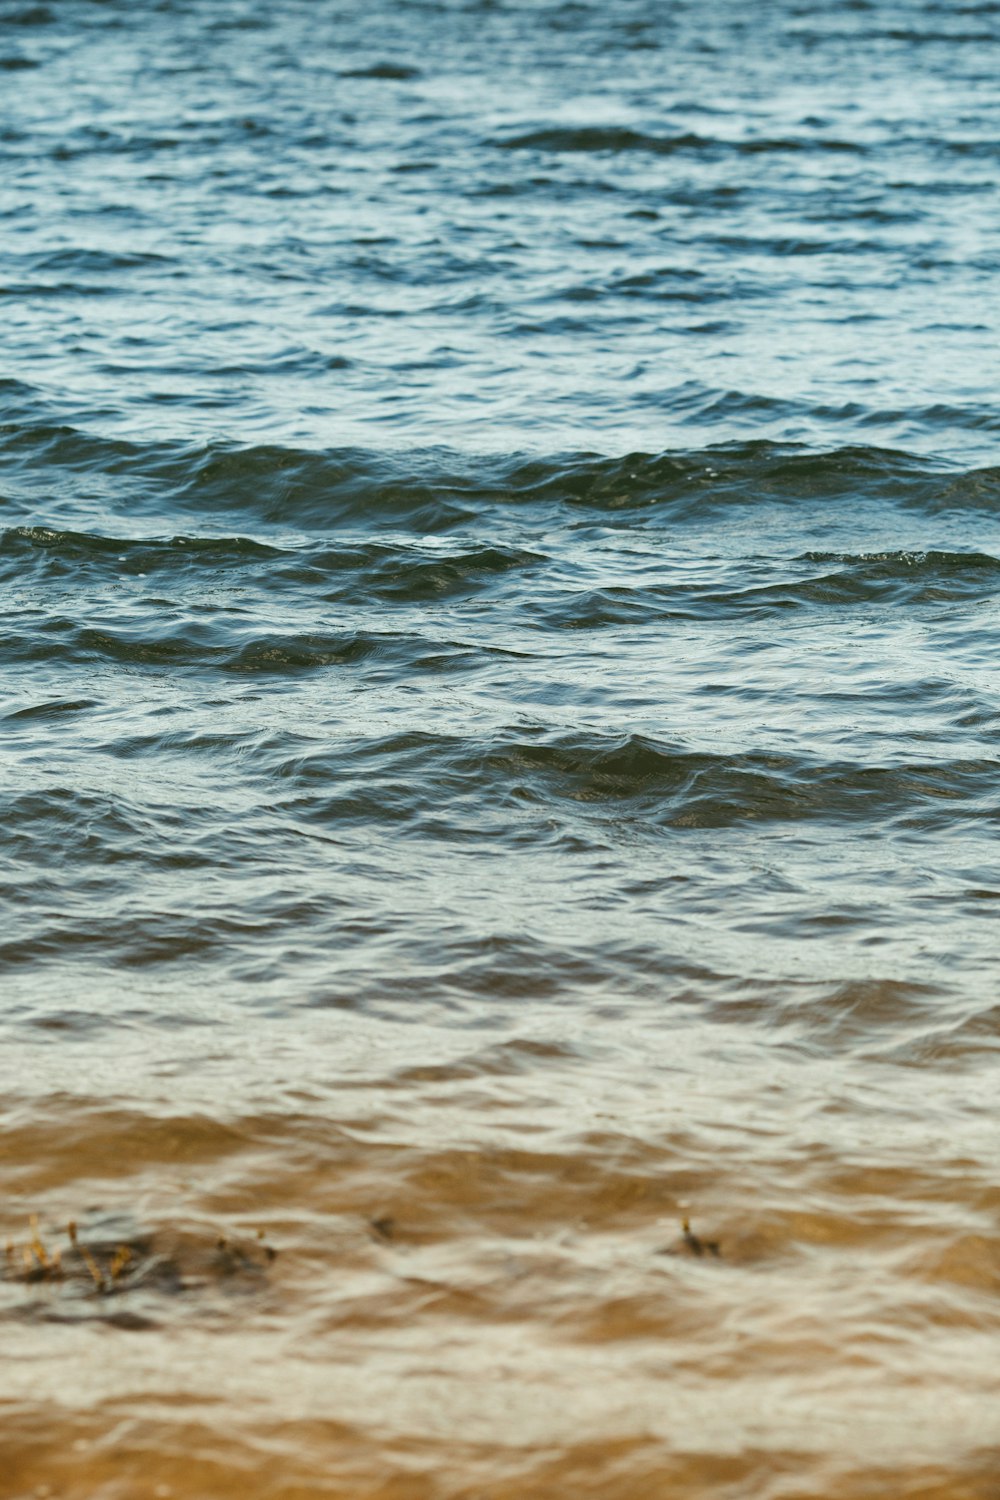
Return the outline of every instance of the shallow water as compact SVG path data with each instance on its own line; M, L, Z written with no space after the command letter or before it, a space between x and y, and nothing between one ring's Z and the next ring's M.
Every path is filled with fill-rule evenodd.
M1 1285L0 1496L97 1500L219 1496L487 1500L521 1497L995 1500L1000 1484L1000 1190L996 1176L1000 489L996 434L1000 6L987 4L483 3L52 3L0 0L0 637L3 649L0 982L0 1227L12 1243Z

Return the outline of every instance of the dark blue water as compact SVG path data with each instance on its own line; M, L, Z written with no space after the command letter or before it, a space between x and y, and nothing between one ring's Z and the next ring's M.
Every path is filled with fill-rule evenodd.
M613 1468L631 1421L607 1408L596 1495L720 1493L713 1461L731 1441L741 1495L778 1495L787 1451L808 1496L871 1496L890 1472L936 1497L994 1496L982 1336L996 1321L997 827L1000 810L1000 361L1000 4L658 2L225 0L0 0L0 736L0 1054L8 1060L7 1156L12 1214L64 1216L139 1193L154 1231L175 1216L266 1215L291 1244L324 1239L330 1138L299 1133L299 1113L388 1133L398 1152L489 1152L514 1131L547 1185L529 1204L519 1172L458 1210L440 1177L356 1162L382 1185L356 1212L436 1202L439 1234L472 1258L498 1192L523 1204L504 1235L583 1233L637 1178L658 1216L707 1215L748 1277L784 1256L774 1281L705 1284L702 1328L641 1326L653 1363L682 1348L707 1387L675 1421L702 1438L696 1468ZM561 1452L560 1495L594 1467L524 1394L536 1378L569 1410L592 1385L545 1324L546 1296L520 1310L533 1373L482 1399L520 1441ZM86 1500L154 1470L178 1494L229 1493L167 1424L129 1457L86 1470ZM501 1357L490 1341L511 1310L499 1293L465 1354L446 1366L459 1394ZM650 1387L619 1385L621 1407L671 1455L685 1445L660 1419ZM619 1293L585 1276L574 1294L617 1351ZM8 1432L18 1483L72 1483ZM129 1166L131 1140L168 1117L176 1145ZM544 1215L574 1172L594 1175L594 1204ZM170 1198L173 1167L191 1149L202 1163L198 1200ZM323 1445L301 1493L328 1494L344 1454ZM799 1411L767 1384L807 1372L814 1392ZM761 1344L736 1358L752 1285ZM79 1133L79 1155L51 1162L47 1131ZM274 1184L297 1161L300 1217ZM434 1426L404 1403L394 1419L403 1435ZM446 1423L432 1464L462 1467ZM227 1186L232 1141L249 1155L240 1186ZM305 1374L283 1422L314 1409ZM51 1419L26 1395L18 1432ZM312 1316L288 1285L289 1329ZM945 1421L932 1394L946 1386L958 1403ZM510 1494L548 1496L539 1472ZM231 1433L230 1477L249 1460ZM858 1440L856 1467L828 1468ZM654 1295L634 1266L636 1305Z

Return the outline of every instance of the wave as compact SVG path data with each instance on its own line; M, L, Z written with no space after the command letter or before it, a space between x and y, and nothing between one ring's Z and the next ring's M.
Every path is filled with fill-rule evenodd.
M366 540L275 546L248 536L180 535L169 538L126 538L36 526L17 526L0 532L0 578L10 583L118 589L127 580L151 579L163 591L238 586L244 604L285 595L297 612L305 606L316 621L327 607L415 606L492 596L514 611L520 626L546 630L590 630L671 620L704 621L779 615L788 611L873 605L915 606L995 598L1000 587L1000 559L982 551L900 550L856 554L818 551L746 564L738 584L727 586L712 577L668 572L664 581L636 580L581 587L569 581L558 553L464 540ZM255 671L265 660L294 669L354 659L322 634L303 632L247 648L241 643L246 621L224 613L213 623L164 631L164 619L185 620L188 612L178 598L153 601L158 613L150 620L148 598L130 597L134 627L121 635L94 636L67 620L32 621L21 650L8 631L7 650L20 658L25 650L38 661L94 653L139 664L168 660ZM190 605L201 596L184 594Z
M789 504L888 501L933 513L951 509L1000 509L1000 467L961 468L900 450L854 444L823 452L801 444L757 440L658 453L636 452L619 457L583 452L552 455L468 455L444 448L373 452L361 449L318 451L270 445L147 443L111 437L54 420L19 382L0 385L0 455L5 460L6 494L0 498L0 510L38 512L40 488L47 497L57 487L56 472L97 482L113 510L130 517L183 511L208 519L239 514L269 525L312 528L354 520L376 527L408 525L425 535L463 524L490 507L532 504L607 512L663 508L679 519L723 507L753 505L762 499Z
M510 574L520 574L545 561L540 553L517 547L498 545L465 545L443 552L412 545L373 543L348 547L326 548L302 553L299 561L271 570L271 576L282 582L320 586L324 600L346 601L386 600L398 603L421 603L486 589Z
M422 671L441 673L478 668L491 657L518 657L521 653L501 647L475 644L448 638L437 639L409 631L292 631L248 629L226 614L220 619L210 607L200 619L167 600L149 600L142 615L134 614L124 626L84 624L67 616L28 617L20 627L16 622L0 633L0 648L7 663L56 666L112 664L160 669L287 677L322 669L362 664L397 675Z
M902 449L855 442L823 450L806 444L762 438L657 452L464 453L444 446L383 450L361 448L316 449L228 442L142 441L100 432L101 414L65 421L56 399L22 381L0 380L0 460L5 468L0 510L16 523L69 533L87 529L96 509L113 532L115 516L128 520L127 532L152 518L195 516L201 524L239 532L259 525L311 530L353 522L375 529L409 527L425 536L461 526L494 507L532 505L606 512L668 509L672 519L702 519L707 513L762 501L800 505L887 502L929 513L953 510L995 511L1000 506L1000 466L964 467ZM780 420L794 426L814 421L863 428L993 431L999 420L993 410L944 404L907 410L874 410L857 403L841 408L817 407L744 391L710 389L691 381L655 400L660 409L676 418L700 423L739 423ZM79 508L88 512L88 526L80 525Z
M680 512L701 510L706 504L749 504L764 496L796 503L815 498L893 499L933 509L972 505L994 508L1000 503L1000 467L956 474L902 452L855 446L824 454L765 442L750 442L683 453L631 454L619 459L583 453L562 458L487 458L475 461L444 451L378 455L359 451L325 454L266 447L249 449L208 448L156 465L181 504L197 509L251 509L268 521L325 522L352 517L377 523L387 519L434 531L469 519L485 506L519 503L567 505L608 512L658 506Z
M179 535L169 539L145 538L125 538L36 525L10 527L0 533L0 569L6 561L14 572L40 556L50 570L77 572L81 566L91 562L110 563L114 572L150 572L180 562L186 567L193 563L217 568L225 565L239 566L250 560L281 557L281 549L247 537Z
M688 830L774 825L911 831L953 828L957 820L994 823L998 816L994 795L1000 763L996 758L893 761L877 765L788 754L713 754L630 733L528 731L523 725L483 737L414 732L341 740L333 747L290 734L244 735L191 733L127 734L107 743L103 752L121 761L143 758L162 765L174 756L205 759L205 776L228 774L238 764L241 780L254 794L255 813L246 827L234 826L225 811L208 803L175 809L128 795L57 786L7 797L0 846L13 858L64 860L67 840L76 828L86 828L87 842L79 857L89 864L99 850L108 857L207 862L230 859L234 842L255 846L291 826L320 836L389 827L398 833L453 842L467 829L501 837L505 849L531 845L593 847L593 842L648 831L665 837ZM178 847L178 826L187 830Z
M816 562L838 562L843 567L806 576L782 576L775 581L726 589L703 583L678 582L572 590L551 589L525 607L532 618L552 629L587 629L672 619L699 620L780 614L788 610L889 603L909 606L995 597L1000 589L1000 560L982 552L899 552L859 555L808 553L788 564L776 563L769 570L784 573Z
M743 754L709 753L635 734L598 732L530 733L521 728L478 739L425 732L356 740L334 752L299 752L271 763L269 773L291 783L290 795L278 805L285 814L320 823L408 821L421 833L439 828L450 838L466 818L489 823L491 814L504 822L508 842L560 839L581 818L606 825L660 828L719 828L751 823L881 824L892 820L910 829L952 824L957 817L995 820L997 812L991 797L1000 763L995 758L897 761L879 764L824 760L803 755L754 752Z
M22 583L28 575L40 583L61 579L113 581L126 578L189 579L237 572L273 589L314 592L323 602L372 602L419 603L470 594L491 587L511 573L522 573L545 560L540 553L509 545L469 544L435 548L420 543L362 541L334 546L279 547L248 536L186 534L168 538L115 536L33 525L12 527L0 532L0 578Z

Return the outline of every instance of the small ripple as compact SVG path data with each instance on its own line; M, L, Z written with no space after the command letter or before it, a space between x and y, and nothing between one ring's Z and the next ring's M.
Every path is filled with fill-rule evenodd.
M546 153L643 153L668 156L683 153L719 154L728 152L744 155L782 154L809 151L834 152L865 155L868 148L860 143L831 138L771 138L732 140L686 132L665 136L651 134L626 127L593 126L547 127L493 140L490 144L505 150L522 150Z
M4 26L19 26L27 28L41 27L53 24L56 18L54 13L48 6L40 5L31 5L20 9L16 8L4 11L0 20Z
M485 545L459 548L445 552L410 545L360 544L352 548L342 547L303 552L297 561L275 569L274 576L291 584L322 586L325 600L385 600L400 603L415 603L464 595L488 588L511 574L521 574L544 560L541 554L521 548ZM328 586L335 579L338 585L331 593Z
M983 553L921 552L900 551L860 555L808 552L790 565L773 565L771 571L786 573L787 566L833 562L844 564L838 571L809 576L782 576L766 583L747 584L735 589L720 589L709 584L676 582L660 585L612 586L582 590L551 590L526 606L532 618L546 628L581 630L670 619L708 619L779 613L790 610L892 603L902 607L995 597L1000 587L1000 560Z
M88 698L77 699L51 699L8 712L3 715L3 721L12 724L32 723L39 720L57 719L65 715L80 713L96 705L97 700Z
M382 61L366 66L342 71L340 76L347 78L393 81L412 81L422 77L421 70L414 66L396 62Z
M246 537L215 537L179 535L169 539L133 539L36 526L18 526L0 532L0 574L5 568L12 580L23 579L26 564L50 577L79 576L82 568L110 575L237 568L284 555L281 549Z
M93 275L116 275L123 271L149 267L161 267L171 264L171 258L160 253L131 251L111 251L80 247L68 247L26 257L20 262L34 274L66 273L74 277Z
M366 665L369 672L395 679L412 672L447 673L475 670L491 657L517 656L501 647L472 645L450 639L437 640L404 631L287 632L245 629L238 618L216 619L211 609L203 621L194 618L163 600L158 614L134 615L126 628L97 628L58 614L0 633L0 647L9 663L61 666L104 663L198 674L209 672L285 677L332 668Z

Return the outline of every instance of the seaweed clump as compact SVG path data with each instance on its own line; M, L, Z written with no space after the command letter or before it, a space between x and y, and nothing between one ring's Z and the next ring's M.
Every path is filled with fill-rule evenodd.
M83 1239L75 1220L64 1226L65 1243L44 1240L37 1215L30 1216L28 1236L21 1241L7 1240L3 1274L5 1280L27 1284L49 1283L103 1297L141 1286L164 1292L177 1293L236 1277L259 1281L278 1255L260 1230L255 1240L247 1241L221 1235L207 1245L204 1240L176 1238L170 1244L164 1236L133 1234L123 1237Z

